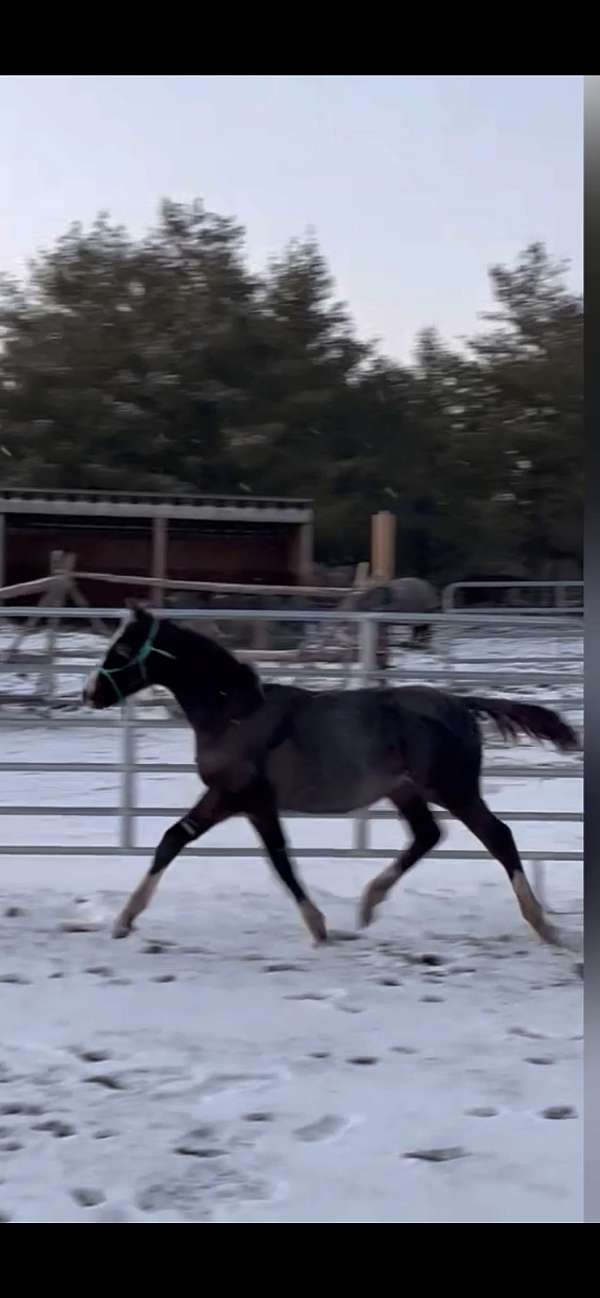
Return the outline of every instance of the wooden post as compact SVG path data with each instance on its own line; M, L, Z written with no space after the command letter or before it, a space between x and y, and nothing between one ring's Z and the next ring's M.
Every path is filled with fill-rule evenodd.
M364 589L369 583L369 563L365 561L358 562L356 569L353 584L353 588L356 590Z
M70 553L67 557L68 561L66 569L66 576L67 582L65 596L69 596L73 601L75 605L81 608L90 608L89 602L83 595L73 575L75 565L76 555ZM114 627L109 629L103 622L94 616L92 610L90 609L90 624L94 633L102 637L114 634Z
M395 571L396 520L394 515L388 511L381 511L372 516L371 539L371 578L381 581L391 581L394 577Z
M38 604L39 614L28 618L26 622L21 622L18 630L7 650L7 657L9 661L13 654L17 653L23 641L42 619L44 606L52 605L55 601L56 589L56 556L60 555L60 551L51 551L49 577L45 581L44 591Z
M48 594L48 602L50 606L60 607L64 605L66 598L66 591L68 583L68 574L74 568L75 554L68 555L59 550L51 551L50 560L50 570L52 581ZM56 676L55 664L56 654L56 643L58 627L56 619L50 617L47 622L46 637L46 663L39 676L37 688L39 693L46 696L46 701L51 704L55 692Z
M388 511L381 511L372 517L371 548L371 579L376 582L388 582L394 579L395 570L396 520L394 515ZM388 626L382 623L377 629L377 664L384 677L388 662L389 643Z
M310 585L312 581L313 563L313 525L311 521L300 525L294 547L295 551L295 566L299 585Z
M168 520L166 516L158 515L153 517L152 530L152 576L160 581L166 577L168 536ZM164 599L163 588L158 584L152 588L153 603L157 607L162 607Z
M6 584L6 516L0 513L0 588Z

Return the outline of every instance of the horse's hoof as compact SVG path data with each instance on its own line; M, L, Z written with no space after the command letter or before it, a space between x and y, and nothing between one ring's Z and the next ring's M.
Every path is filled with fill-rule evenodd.
M545 925L541 931L540 934L544 943L560 948L564 947L565 943L557 929L550 925Z
M114 924L112 931L112 935L113 939L122 939L128 937L132 932L134 927L133 922L125 918L119 917Z
M358 926L361 930L371 925L378 902L373 900L366 894L362 899L359 905L358 914Z
M326 943L328 939L325 917L311 901L305 901L300 904L300 909L305 923L317 946Z

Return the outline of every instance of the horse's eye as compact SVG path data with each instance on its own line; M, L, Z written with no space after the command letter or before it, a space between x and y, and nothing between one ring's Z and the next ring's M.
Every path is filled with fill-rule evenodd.
M117 645L114 650L115 656L127 660L130 656L130 648L126 645Z

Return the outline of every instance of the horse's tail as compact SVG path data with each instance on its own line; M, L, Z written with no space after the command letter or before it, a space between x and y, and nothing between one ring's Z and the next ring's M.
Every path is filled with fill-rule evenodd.
M575 731L557 712L539 705L501 699L475 696L463 696L462 700L469 710L477 715L490 717L504 739L516 739L521 732L535 739L548 740L560 751L574 751L580 748L580 741Z

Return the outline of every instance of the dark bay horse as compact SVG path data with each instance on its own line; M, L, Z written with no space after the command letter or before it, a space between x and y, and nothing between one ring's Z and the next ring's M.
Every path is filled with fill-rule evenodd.
M566 751L579 747L576 733L556 712L536 705L499 699L453 695L422 686L318 693L295 687L261 683L253 668L207 637L166 620L160 621L137 605L109 647L101 667L89 677L83 699L96 709L108 708L153 683L167 688L177 699L196 737L196 767L207 790L186 816L165 831L146 875L128 900L113 929L114 937L125 937L149 901L164 871L185 846L232 816L244 815L254 827L279 878L291 893L314 940L323 942L327 936L325 920L300 883L289 855L280 816L293 811L322 815L364 809L384 798L390 800L412 830L412 841L393 863L370 882L360 902L359 921L365 927L393 885L438 843L441 834L429 804L438 804L460 820L505 868L524 917L545 942L557 941L529 885L510 829L491 812L480 794L481 738L477 716L491 717L504 739L523 733Z

